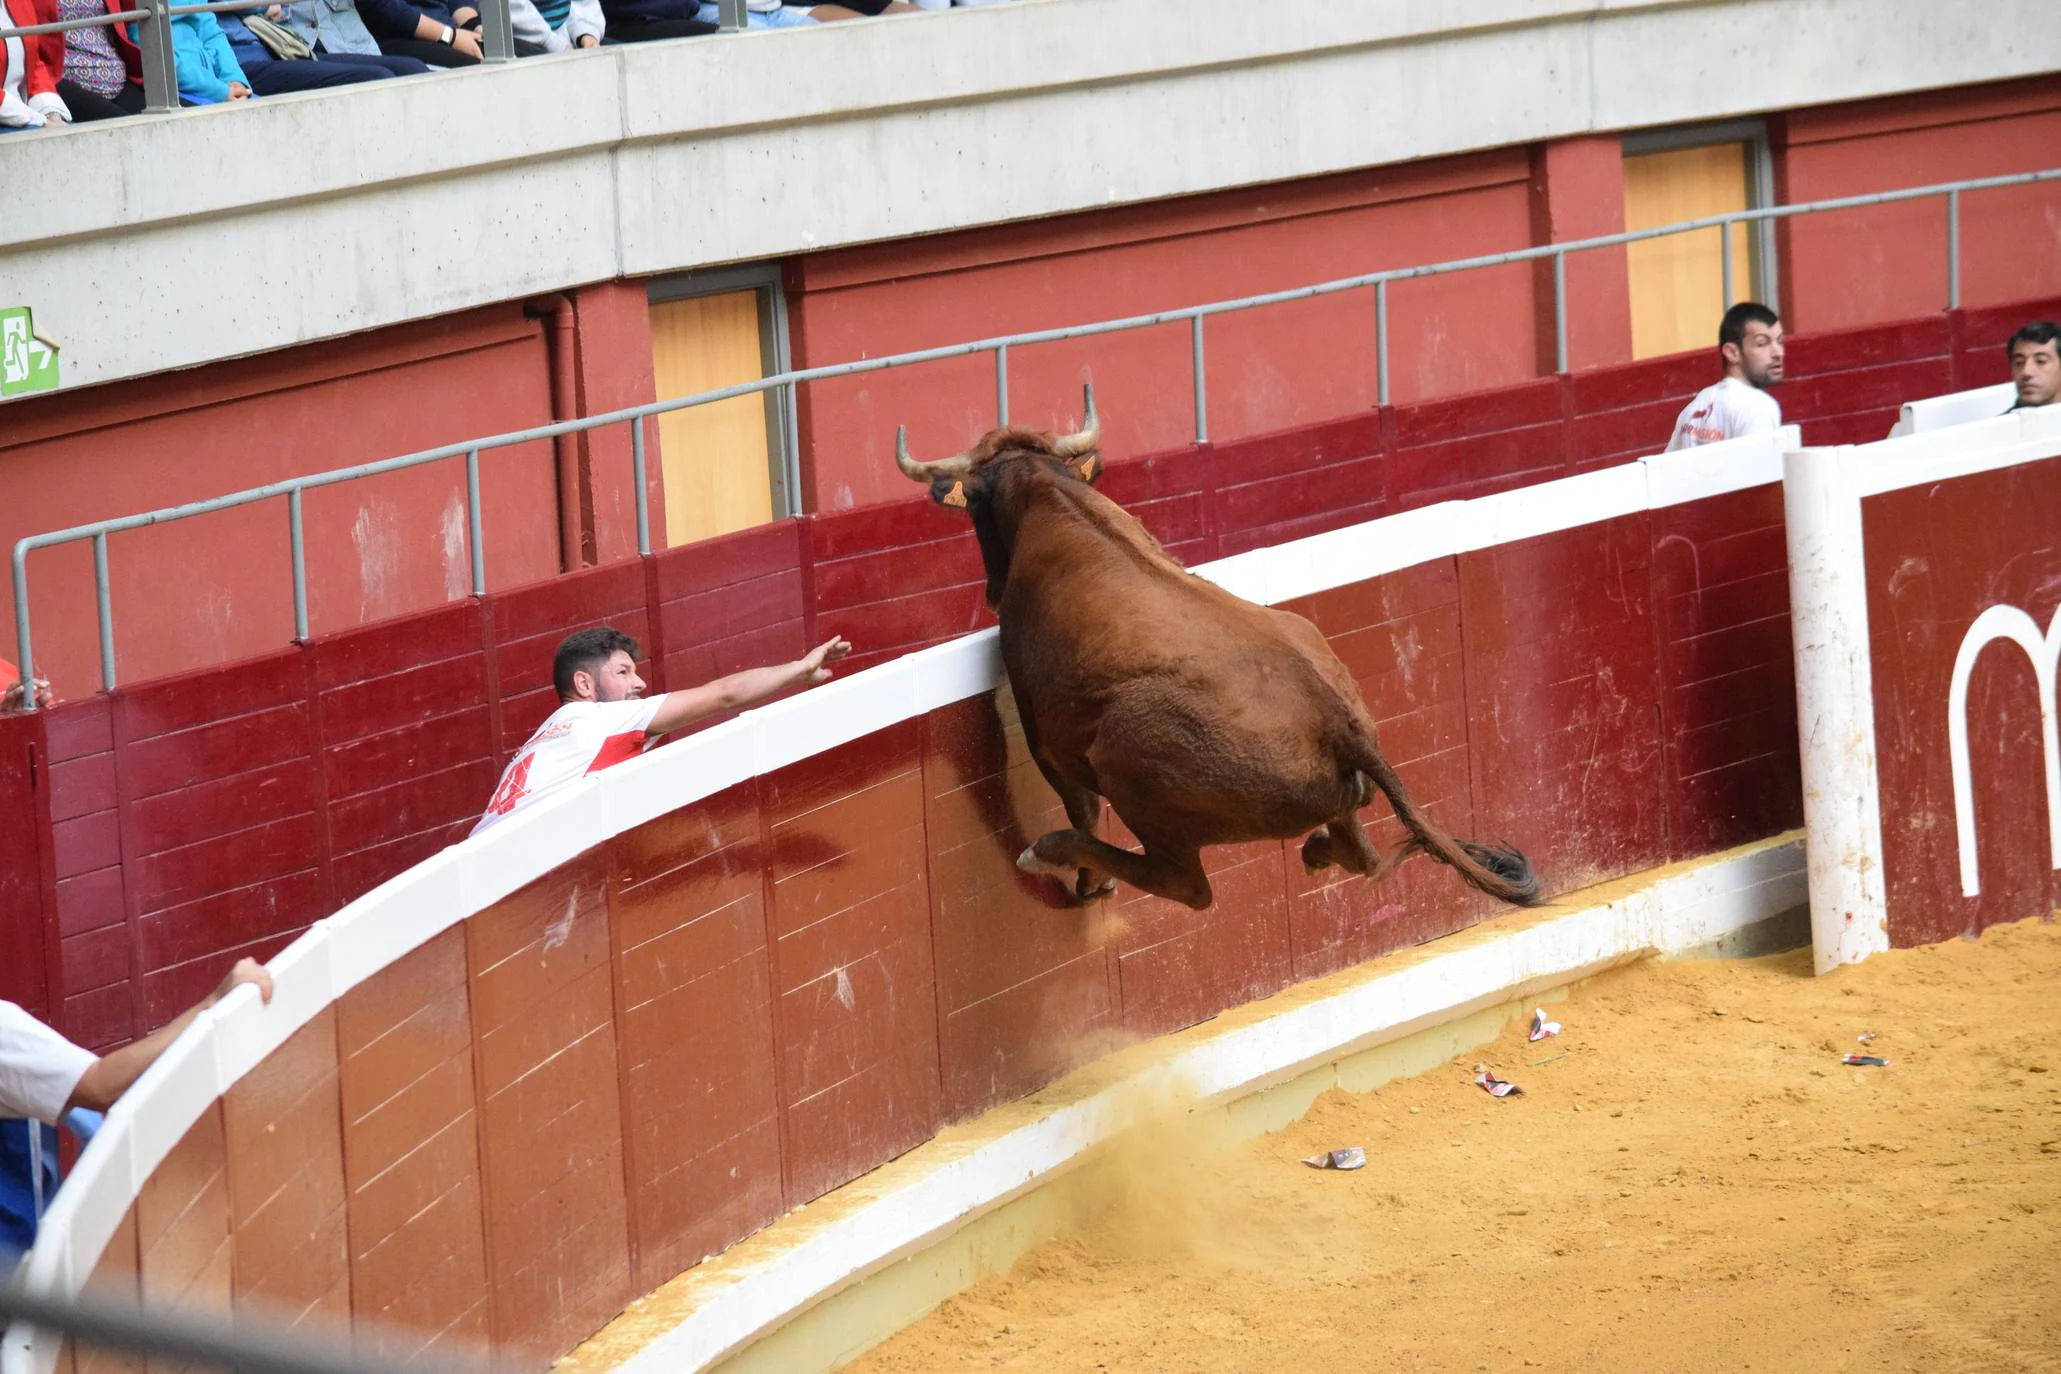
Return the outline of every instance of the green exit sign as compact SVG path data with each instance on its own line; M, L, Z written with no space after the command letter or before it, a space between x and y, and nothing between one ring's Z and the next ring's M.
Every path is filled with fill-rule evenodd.
M54 390L59 386L58 348L35 335L29 307L0 308L0 399Z

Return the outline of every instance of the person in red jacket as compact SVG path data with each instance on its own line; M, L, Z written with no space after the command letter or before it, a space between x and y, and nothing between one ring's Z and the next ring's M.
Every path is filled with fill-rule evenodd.
M48 33L0 39L0 130L40 128L53 116L61 122L70 118L63 101L55 91L63 69L63 34ZM16 28L56 22L56 0L0 0L0 28Z

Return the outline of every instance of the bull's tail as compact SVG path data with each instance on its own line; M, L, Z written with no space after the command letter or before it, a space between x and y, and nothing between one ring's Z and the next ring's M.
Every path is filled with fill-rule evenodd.
M1541 905L1539 880L1524 855L1514 848L1489 846L1451 836L1416 806L1371 739L1355 730L1345 761L1362 772L1387 798L1408 833L1404 850L1422 852L1451 867L1469 884L1494 897L1524 908Z

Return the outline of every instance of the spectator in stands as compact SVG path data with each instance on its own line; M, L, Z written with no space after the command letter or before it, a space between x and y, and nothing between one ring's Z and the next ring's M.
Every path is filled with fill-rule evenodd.
M167 1025L102 1057L69 1041L14 1003L0 999L0 1118L7 1118L0 1133L0 1278L32 1241L43 1206L57 1181L55 1124L77 1109L105 1112L178 1037L196 1017L243 984L255 986L265 1004L272 1000L270 972L248 958L239 960L211 993Z
M508 0L515 52L524 57L547 55L582 48L598 47L605 32L606 23L600 0Z
M2017 399L2011 410L2042 407L2061 402L2061 327L2050 321L2037 321L2021 327L2006 344Z
M40 34L0 41L0 131L42 128L47 121L68 122L70 116L56 88L63 69L64 46L61 34ZM52 22L57 18L54 0L0 0L0 27L17 28Z
M417 58L382 54L350 0L296 0L290 5L274 4L249 22L233 13L224 13L220 25L255 95L269 96L425 73L429 68Z
M794 687L818 684L831 676L828 665L845 658L852 646L836 636L794 662L744 670L701 686L644 699L645 684L636 672L636 640L610 627L597 627L573 633L558 645L552 673L561 705L530 738L507 767L473 834L479 834L506 816L561 787L642 753L649 740L714 715L751 706Z
M700 0L601 0L606 27L605 43L631 43L704 35L719 31L719 22L702 19Z
M82 27L64 33L63 73L56 87L73 122L88 122L142 113L144 106L140 51L124 24ZM124 10L123 0L58 0L57 17L65 21L99 17Z
M483 55L483 26L478 9L470 4L447 5L444 0L361 0L358 13L384 54L417 58L431 66L447 68L479 64Z
M1718 336L1725 377L1699 393L1681 413L1666 448L1669 452L1747 435L1775 432L1781 425L1780 406L1767 390L1783 380L1784 338L1777 314L1764 305L1743 301L1729 308L1722 319Z
M905 0L842 0L838 3L784 3L780 0L747 0L749 28L790 28L892 13L915 12L916 7ZM700 0L697 17L703 22L714 23L719 20L720 10L716 0Z
M186 103L206 105L245 100L252 95L251 86L213 12L173 16L171 23L180 96Z

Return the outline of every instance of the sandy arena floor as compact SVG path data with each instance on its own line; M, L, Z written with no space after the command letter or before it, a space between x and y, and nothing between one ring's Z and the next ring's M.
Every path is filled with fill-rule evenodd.
M1823 979L1810 978L1808 951L1754 961L1651 963L1600 978L1550 1010L1565 1033L1534 1045L1514 1026L1493 1046L1368 1096L1328 1092L1301 1123L1223 1156L1184 1159L1176 1135L1127 1152L1116 1204L1097 1228L1032 1251L1007 1278L984 1282L847 1368L868 1373L998 1368L1048 1371L1606 1370L1610 1371L2057 1370L2061 1356L2061 925L2030 922L1936 948L1890 953ZM1299 1157L1354 1143L1367 1147L1368 1167L1348 1174L1305 1169ZM1495 1101L1471 1081L1477 1060L1524 1087L1525 1096ZM1893 1059L1891 1068L1845 1068L1842 1053L1871 1052Z

